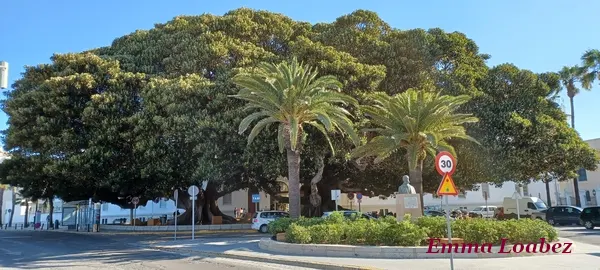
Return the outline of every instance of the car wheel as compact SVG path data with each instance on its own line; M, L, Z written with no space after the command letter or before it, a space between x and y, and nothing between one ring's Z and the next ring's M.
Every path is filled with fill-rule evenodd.
M548 219L548 223L553 226L556 226L558 224L553 220L555 219Z
M268 228L266 224L264 224L260 226L259 231L262 233L266 233L268 232Z
M594 228L594 226L592 222L590 221L585 221L584 224L585 228L589 230L595 229Z

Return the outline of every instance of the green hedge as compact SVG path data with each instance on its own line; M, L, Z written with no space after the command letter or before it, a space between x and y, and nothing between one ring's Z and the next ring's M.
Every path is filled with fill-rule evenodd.
M346 219L339 213L334 213L328 218L307 218L293 219L285 218L279 219L269 224L270 233L286 233L286 241L293 243L348 244L359 245L412 246L427 245L427 238L446 238L446 220L442 217L422 217L413 222L408 218L398 222L393 216L377 220L355 219L350 220ZM556 241L558 236L557 232L553 227L542 221L529 219L499 221L483 219L466 219L452 221L452 229L453 237L461 238L470 243L490 243L499 244L504 237L511 243L525 243L538 242L540 238L544 238L548 241Z

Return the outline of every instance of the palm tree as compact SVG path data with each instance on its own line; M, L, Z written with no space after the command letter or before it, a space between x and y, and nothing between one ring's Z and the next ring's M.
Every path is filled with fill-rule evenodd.
M253 121L259 120L252 129L248 137L248 145L264 129L275 123L278 127L278 143L281 153L285 149L287 153L289 190L290 217L295 218L300 217L300 183L299 174L301 149L306 126L312 126L317 131L323 134L333 153L333 147L327 133L336 131L349 136L356 145L359 139L355 131L351 118L351 113L342 106L353 105L358 107L358 101L339 92L342 84L333 76L326 76L318 77L318 71L312 67L304 65L294 58L291 62L283 62L278 64L262 63L253 71L238 74L233 79L234 83L242 88L234 97L247 101L246 110L256 110L242 120L239 126L239 134L245 132Z
M581 58L583 62L582 75L582 87L587 90L591 89L593 83L596 79L600 79L600 50L594 49L593 50L589 50L585 52Z
M392 154L402 149L406 150L410 180L415 187L416 193L423 194L423 181L422 176L423 162L428 155L435 156L438 150L445 150L455 154L454 148L447 141L451 139L464 139L476 142L472 137L468 136L463 124L476 122L479 120L470 114L456 113L459 107L470 100L469 96L464 95L458 96L448 96L437 93L410 89L405 92L392 96L379 92L371 95L374 105L363 106L363 110L370 121L376 128L365 130L375 133L375 137L365 144L355 149L351 154L355 157L376 157L374 163L381 162Z
M567 92L567 96L569 97L570 106L571 126L574 130L575 128L574 97L579 94L580 90L576 85L581 82L586 87L590 85L593 80L590 80L589 76L587 76L587 79L583 80L585 70L578 66L574 66L570 67L564 66L559 73L562 85ZM576 177L573 181L574 189L575 196L576 206L581 206L581 202L580 198L578 180Z

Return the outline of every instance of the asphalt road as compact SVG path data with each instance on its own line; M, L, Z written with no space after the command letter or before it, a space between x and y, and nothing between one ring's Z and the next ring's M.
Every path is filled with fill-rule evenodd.
M306 269L302 268L221 258L212 258L189 256L143 248L142 243L151 240L159 240L152 236L120 235L108 235L78 234L55 232L25 231L0 231L0 269L71 269L80 270L101 269L105 270L120 269L126 270L151 269L174 269L178 270L197 269L209 270L214 269L237 269L241 270L262 269ZM203 235L202 237L220 237L223 235ZM256 235L240 236L241 237L260 237Z
M593 230L588 230L581 226L559 226L555 228L557 228L559 232L559 237L565 237L576 241L594 245L600 246L600 233L600 228L596 228Z

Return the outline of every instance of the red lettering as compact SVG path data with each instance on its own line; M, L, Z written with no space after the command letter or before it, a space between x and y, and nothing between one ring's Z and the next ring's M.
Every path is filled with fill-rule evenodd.
M557 253L558 253L557 249L560 249L562 245L560 244L562 243L555 243L552 247L552 252Z
M440 238L430 238L429 241L429 247L426 253L439 253L439 249L436 250L436 252L433 252L432 249L434 247L439 247L436 245L440 243Z
M550 244L546 243L545 238L540 238L540 252L543 253L547 253L549 252L551 248Z
M517 243L513 245L512 250L513 251L516 253L521 253L523 251L524 247L525 246L521 243Z
M562 253L564 254L568 254L572 252L571 250L570 250L573 243L564 243L562 244L566 247L565 248Z
M445 253L444 249L445 251L447 247L448 252L445 252L448 253L459 253L459 244L449 244L451 243L446 244L442 243L442 249L441 253ZM454 251L452 251L452 248L454 248Z
M509 250L505 251L506 243L507 243L507 239L503 238L502 237L501 245L500 249L498 253L505 253L507 254L512 252Z
M537 248L537 244L535 243L528 243L525 248L526 253L537 253L536 248Z
M490 243L486 243L481 245L480 249L482 253L492 253L492 249L493 245ZM487 246L487 252L485 249Z
M475 253L479 253L478 249L479 247L480 246L476 243L463 243L462 248L462 253L465 253L465 251L468 247L468 249L466 253L473 253L473 248L475 252Z

